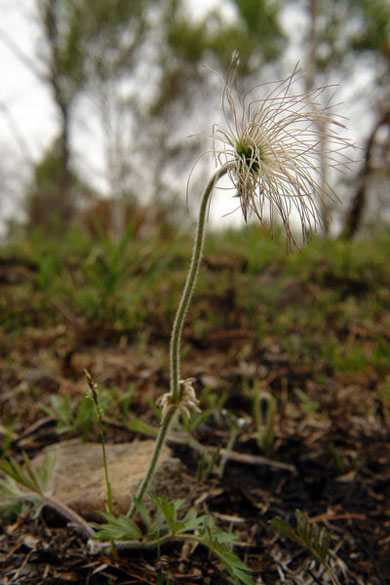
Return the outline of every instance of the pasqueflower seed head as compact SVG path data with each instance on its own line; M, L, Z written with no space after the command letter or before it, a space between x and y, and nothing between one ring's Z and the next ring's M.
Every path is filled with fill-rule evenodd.
M213 129L214 153L218 165L230 163L228 174L234 186L245 220L252 211L261 221L267 212L272 226L276 215L280 216L289 240L293 240L290 224L290 214L294 207L298 213L304 238L322 222L317 202L326 197L336 197L329 185L324 185L321 179L320 164L342 170L352 162L345 152L352 145L340 134L345 127L333 111L333 106L327 102L325 106L319 96L328 88L324 87L301 93L294 93L295 82L300 78L298 67L284 80L262 84L241 95L238 82L238 53L234 52L223 88L222 101L224 125L214 124Z

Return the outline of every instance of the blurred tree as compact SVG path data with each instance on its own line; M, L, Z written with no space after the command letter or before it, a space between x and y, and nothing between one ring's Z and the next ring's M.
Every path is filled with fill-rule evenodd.
M164 110L166 115L169 109L176 110L175 102L183 100L187 109L193 106L192 97L197 84L202 84L203 80L199 70L199 65L206 57L224 75L233 51L239 49L242 76L258 69L260 65L280 56L286 40L278 20L279 3L262 0L224 0L219 7L206 12L200 19L195 20L191 18L185 8L185 2L177 0L167 0L163 16L165 38L161 44L159 52L160 80L159 89L149 112L155 115ZM234 9L235 19L224 17L227 6Z
M329 83L330 74L337 70L344 80L351 79L362 63L376 72L376 102L374 106L378 112L366 147L374 146L377 132L387 118L389 93L390 37L390 3L386 0L324 0L300 0L292 3L304 8L309 23L304 41L306 58L305 69L305 79L307 89ZM368 151L360 176L358 187L345 221L344 235L352 236L357 230L363 215L363 211L366 194L367 178L371 167L369 162L370 156ZM325 234L329 228L329 209L322 205L322 215ZM322 170L322 188L326 188L327 178ZM326 127L318 128L320 135L326 134ZM320 169L325 168L320 162Z
M147 2L139 0L56 0L37 0L38 12L42 27L44 42L40 55L45 71L45 77L50 86L60 114L60 167L58 175L59 186L58 195L52 204L65 226L69 222L74 207L70 187L70 122L72 110L76 98L91 80L98 74L100 78L108 79L114 70L116 76L121 71L131 69L134 49L138 46L144 27L144 12Z
M316 87L316 78L318 73L326 71L329 65L320 62L320 55L322 39L319 26L321 13L319 0L307 0L306 8L309 18L309 25L306 40L306 47L304 78L307 94ZM329 189L328 182L328 167L323 159L326 149L326 141L327 125L325 120L318 123L317 128L319 143L319 158L318 162L320 178L320 185L322 195L320 199L320 209L323 233L326 237L329 232L330 222L329 199L326 195ZM331 48L334 49L334 44Z
M303 7L307 14L309 23L308 32L304 41L308 51L310 50L308 65L314 69L314 74L326 76L331 68L337 68L346 73L350 72L352 61L363 52L370 53L377 65L378 77L383 80L384 71L388 70L390 51L390 33L389 29L390 7L388 0L324 0L292 0L291 4Z
M5 30L0 29L0 39L39 79L43 79L49 86L60 115L60 168L57 174L58 184L52 195L52 210L62 220L58 223L65 228L70 220L74 209L70 186L71 182L70 162L71 142L70 135L71 119L76 99L97 76L101 79L108 80L113 73L117 76L125 71L129 72L134 65L134 51L140 44L145 27L145 14L148 4L154 0L71 0L35 0L42 37L37 56L38 62L22 52L17 43Z
M376 79L377 86L374 121L371 130L367 139L363 163L359 176L359 182L345 219L342 236L346 238L352 238L360 228L367 205L367 195L370 188L374 192L378 186L378 198L381 199L381 191L385 192L387 201L382 198L380 217L385 218L385 208L389 206L389 186L390 182L389 165L390 133L390 2L386 0L354 0L352 4L355 11L360 13L360 29L351 36L351 46L355 55L368 55L376 65L377 74Z
M388 216L389 206L390 168L389 164L390 160L390 99L387 104L383 104L381 115L377 119L367 139L364 151L363 163L358 178L358 185L346 216L341 236L346 239L350 239L356 234L362 223L367 201L367 195L370 190L374 191L379 201L379 213L376 213L376 224L383 222ZM378 138L383 129L382 139Z
M81 96L94 96L104 135L107 176L111 195L118 203L127 193L147 192L147 173L157 202L163 190L172 195L174 180L164 181L167 173L173 170L175 178L181 166L188 163L188 154L197 146L194 142L189 148L183 148L183 131L188 129L190 116L197 116L209 97L209 87L198 65L205 60L224 73L233 49L240 49L243 76L263 63L280 55L285 40L278 22L279 3L271 0L225 0L218 6L195 21L185 0L35 0L42 37L36 61L22 55L12 39L6 38L14 51L50 88L59 113L60 132L55 156L58 166L51 169L59 187L52 191L49 208L61 218L57 225L65 229L72 216L75 206L71 167L72 121ZM113 232L119 237L124 228L120 205L113 205ZM28 209L33 213L30 224L38 220L38 202L47 200L35 190L37 201L35 207L29 197ZM40 218L47 215L48 208L46 203ZM224 16L228 7L230 17Z
M158 3L157 29L151 29L151 46L154 51L157 74L157 82L151 100L134 104L137 109L136 123L140 129L136 133L143 145L141 151L153 153L148 162L154 200L158 201L162 193L168 193L171 198L177 184L171 177L177 176L180 169L188 166L188 161L195 159L202 147L200 138L183 145L183 133L199 125L199 113L208 116L213 112L206 104L210 103L210 76L205 76L200 64L207 62L224 76L233 51L238 48L240 54L242 78L258 69L260 65L280 56L286 40L278 20L280 3L263 0L225 0L195 19L189 11L187 2L180 0L166 0ZM225 16L228 7L230 16ZM217 100L211 99L216 104Z
M270 61L280 56L283 47L286 39L279 22L280 13L283 3L279 1L259 0L232 0L237 8L240 19L238 24L241 29L243 34L247 36L252 47L252 51L260 55L263 61Z
M55 193L58 193L58 186L61 182L63 170L62 149L62 137L56 138L43 155L40 161L34 166L33 175L25 195L25 201L24 205L26 220L26 226L29 231L41 228L50 233L61 233L64 228L63 224L64 218L57 211L54 207L56 200ZM85 201L93 198L93 190L83 182L72 169L70 165L67 170L68 176L67 180L69 192L72 193L72 199L78 199L79 205L82 199Z

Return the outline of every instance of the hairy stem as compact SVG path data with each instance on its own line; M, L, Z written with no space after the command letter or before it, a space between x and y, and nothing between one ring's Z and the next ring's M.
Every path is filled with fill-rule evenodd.
M172 330L170 348L170 390L173 403L178 403L180 394L180 347L181 335L184 321L196 284L202 257L205 233L205 227L208 205L213 188L215 184L230 168L232 164L225 164L216 171L211 178L204 192L201 203L191 263L182 295L177 311Z
M127 514L129 518L133 517L137 508L137 501L141 501L151 481L160 453L165 441L167 433L177 411L177 409L172 408L165 417L160 427L156 440L153 453L150 461L148 470L140 485L134 498Z
M145 541L124 541L116 540L115 544L118 550L145 550L154 549L163 544L168 543L188 541L193 542L203 543L203 540L199 537L192 533L190 534L169 534L162 536L155 540ZM100 542L96 540L90 540L88 543L91 553L92 554L97 554L106 551L109 547L109 543L105 542Z
M180 342L184 319L192 297L197 280L203 249L205 233L205 226L209 201L214 185L221 177L225 175L232 164L225 164L214 173L207 185L202 198L197 227L191 263L182 295L172 329L170 349L170 385L171 405L161 424L147 472L126 515L132 518L136 511L137 501L141 501L151 481L158 459L169 429L177 412L180 400Z
M43 494L39 496L42 501L47 505L55 509L59 513L67 519L77 525L84 535L91 538L95 535L95 532L91 525L85 520L77 513L62 502L51 496L47 494Z

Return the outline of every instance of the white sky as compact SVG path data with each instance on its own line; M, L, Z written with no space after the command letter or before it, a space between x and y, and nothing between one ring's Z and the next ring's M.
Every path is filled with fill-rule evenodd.
M34 155L39 157L39 151L47 144L48 136L53 132L56 122L55 110L46 87L12 52L4 43L0 41L0 78L2 82L0 86L0 104L2 108L6 105L7 113L12 119L26 143L27 147ZM33 58L36 50L36 29L30 16L33 5L33 0L21 0L17 2L10 0L1 0L1 14L0 27L20 49L23 54ZM4 140L10 140L14 147L20 148L18 142L6 116L2 115L0 119L1 129L1 147Z

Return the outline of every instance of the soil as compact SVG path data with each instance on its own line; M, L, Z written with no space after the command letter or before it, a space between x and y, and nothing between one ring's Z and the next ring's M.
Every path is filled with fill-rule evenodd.
M196 337L190 323L184 333L183 377L195 376L198 395L203 397L202 407L212 414L191 433L210 453L217 447L226 448L230 435L228 410L243 424L231 452L226 453L226 465L221 476L215 468L207 478L197 482L198 453L183 439L183 429L167 442L182 463L181 479L189 485L188 503L202 513L212 514L223 529L234 532L240 538L236 553L250 566L256 584L293 584L330 583L329 577L306 550L277 533L268 522L279 515L294 525L294 513L297 508L332 534L329 561L341 584L384 585L390 581L390 420L375 391L379 375L374 369L356 373L329 372L325 365L302 359L290 360L276 335L257 341L252 329L217 329L205 339ZM167 387L167 332L148 327L148 344L137 343L124 332L112 331L107 324L82 325L68 323L49 328L26 328L21 335L1 335L0 408L5 414L2 427L3 447L8 440L7 454L20 459L23 451L33 458L49 445L76 437L72 430L58 435L56 418L41 409L53 394L80 400L87 390L83 371L86 367L103 388L115 388L119 396L134 388L128 419L109 409L105 416L105 430L108 443L130 442L143 437L128 428L135 416L156 427L158 420L150 405ZM25 510L14 520L3 520L0 535L0 585L22 585L84 583L89 585L177 583L213 585L232 582L224 569L207 550L195 545L171 544L162 547L159 565L157 550L123 550L117 560L106 554L92 555L85 540L55 512L45 509L34 517ZM258 446L251 393L256 387L269 388L278 402L273 444L265 454ZM225 394L223 409L205 403L205 387L217 402ZM88 434L88 441L98 440L98 431L93 425ZM11 432L6 429L4 420L12 421ZM303 341L298 331L294 342L298 345Z

